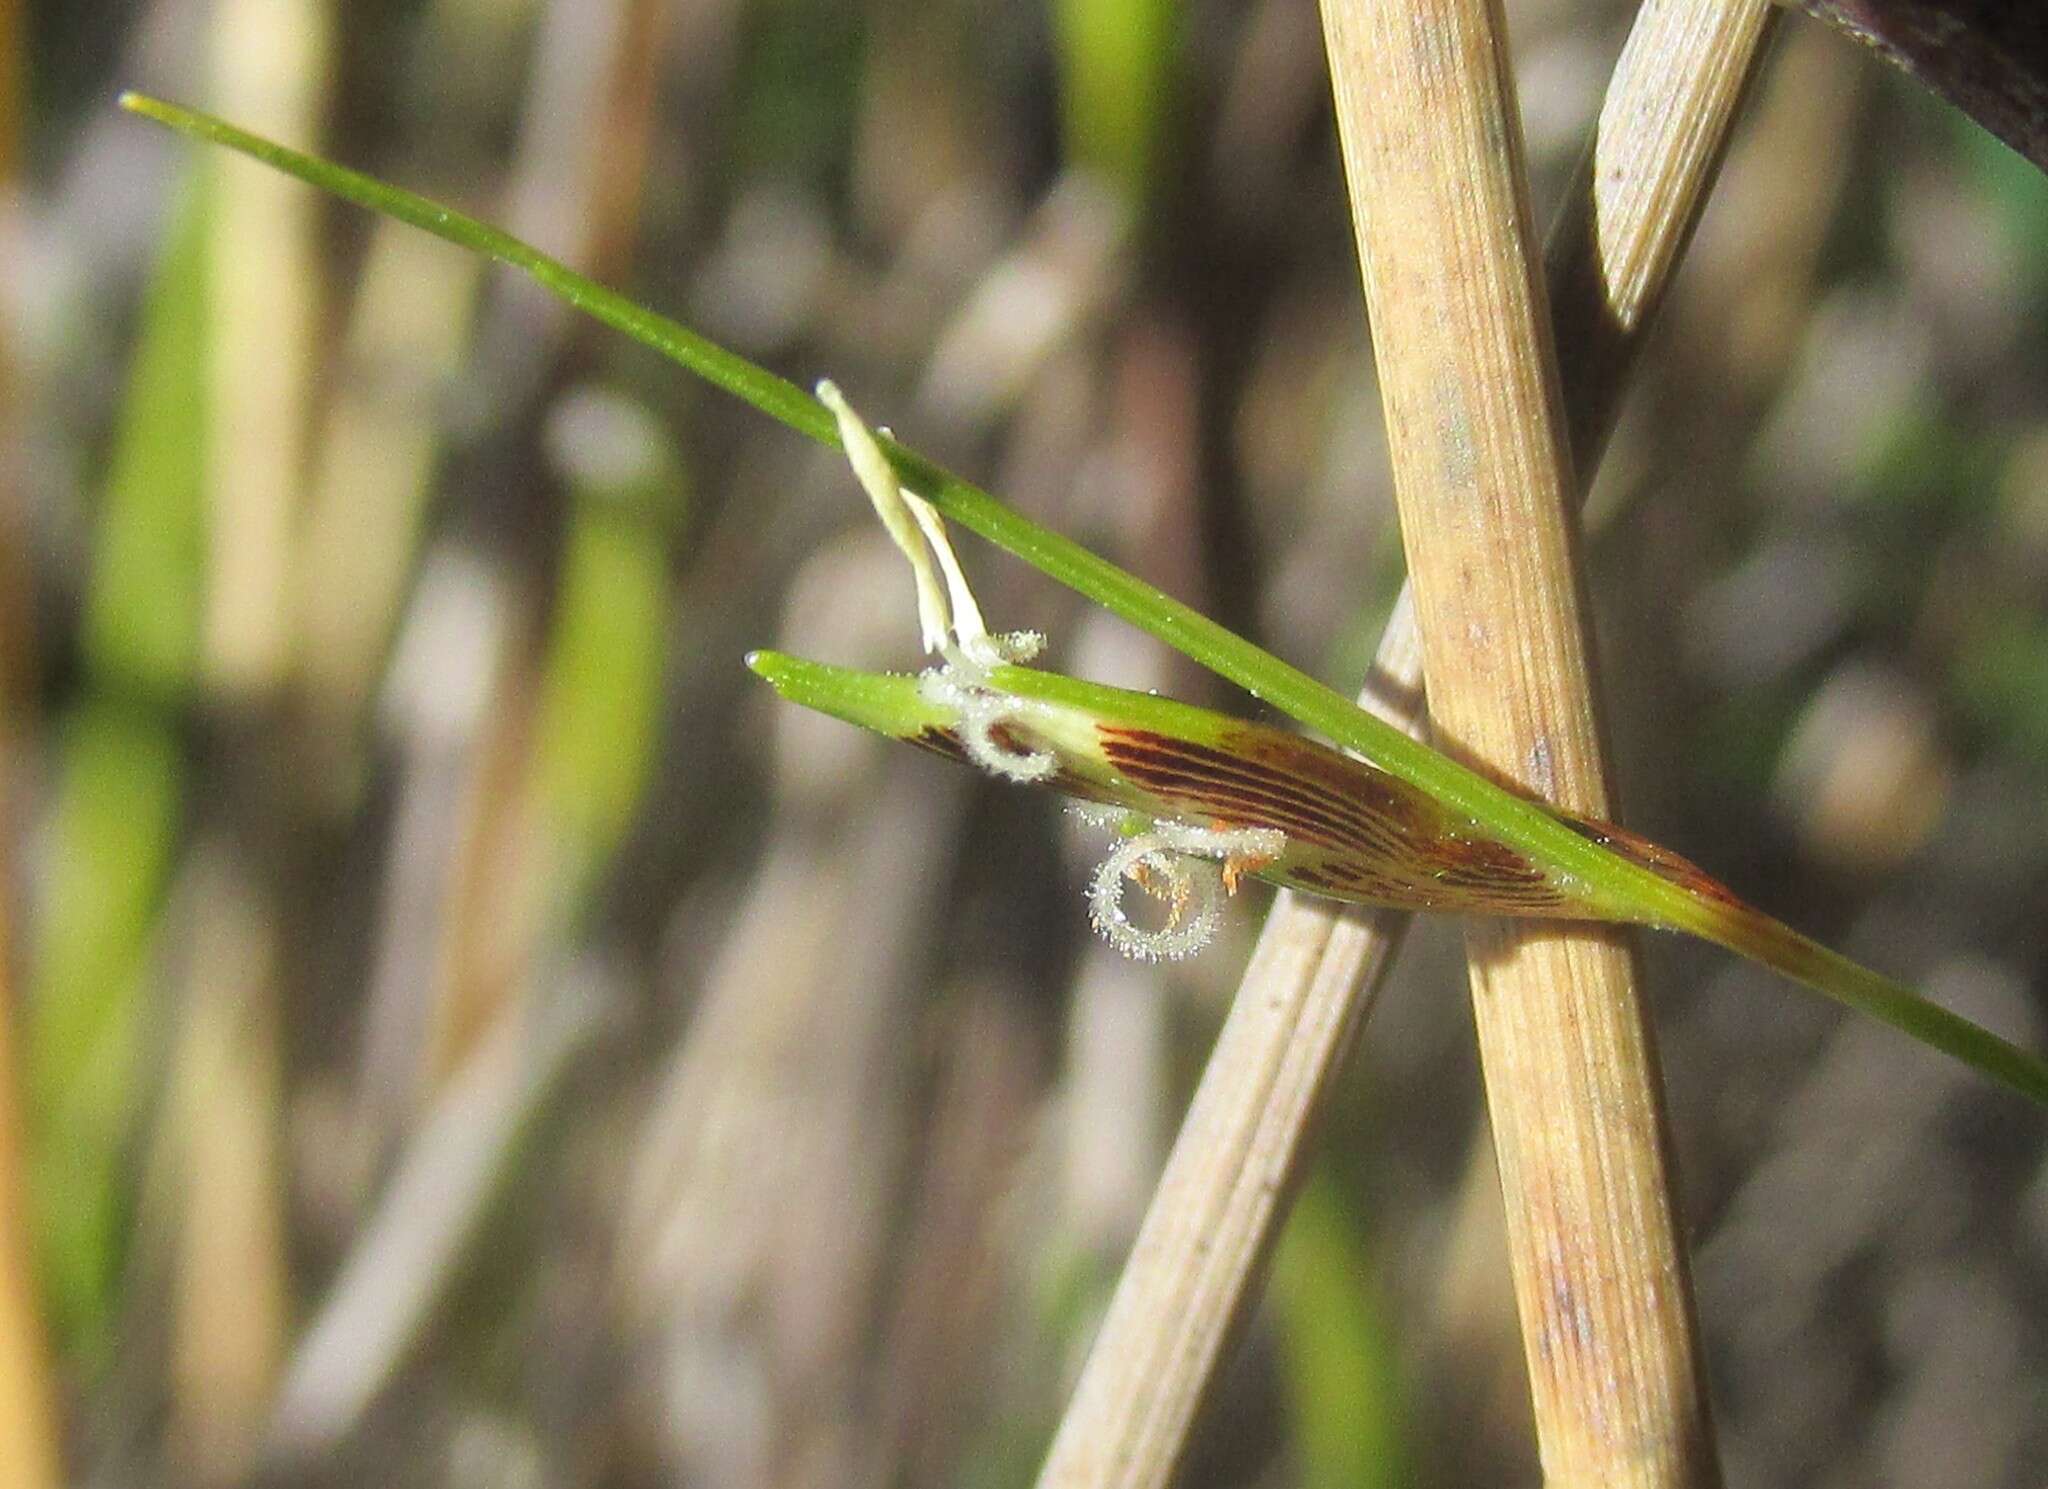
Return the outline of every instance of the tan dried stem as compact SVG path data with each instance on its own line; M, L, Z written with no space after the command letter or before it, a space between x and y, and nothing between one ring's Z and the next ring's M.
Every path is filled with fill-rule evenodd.
M1325 0L1325 28L1400 510L1438 738L1483 768L1582 814L1609 815L1571 509L1574 482L1543 284L1538 275L1517 117L1498 0ZM1467 930L1474 1012L1506 1208L1508 1240L1545 1478L1556 1484L1691 1485L1717 1480L1667 1163L1660 1087L1631 938L1611 928L1541 930L1503 921L1477 921Z
M61 1482L56 1388L35 1273L23 1126L24 1106L15 1042L19 1030L11 906L0 905L0 1482L28 1489L52 1489ZM18 745L30 737L25 702L34 695L26 621L31 611L18 534L21 503L10 482L0 486L0 608L0 787L17 773ZM23 110L22 14L18 0L0 0L0 214L14 216ZM18 407L15 324L0 324L0 425L12 433ZM0 829L10 842L19 842L6 791L0 789Z
M61 1481L55 1385L35 1275L14 1041L17 1025L10 942L11 930L4 909L0 909L0 1482L26 1489L54 1489Z
M224 158L210 164L209 223L206 490L210 501L202 665L207 683L226 701L240 707L272 698L285 678L294 623L290 583L313 380L320 289L316 202L294 183L252 161ZM279 139L316 138L333 38L327 8L310 0L225 0L211 11L212 106Z
M241 1481L253 1467L287 1339L291 1302L285 1218L277 984L281 935L277 906L248 863L219 840L198 844L184 872L179 901L191 916L189 962L167 1082L165 1176L176 1187L178 1212L169 1315L169 1432L173 1461L198 1485L223 1485Z
M1226 1347L1255 1296L1254 1285L1280 1227L1328 1082L1364 1017L1409 917L1401 912L1358 912L1284 893L1278 898L1219 1038L1041 1475L1040 1485L1163 1485L1176 1465ZM1765 0L1651 0L1641 9L1607 92L1594 142L1551 238L1548 259L1570 429L1587 477L1610 428L1628 373L1706 195L1739 102L1762 54L1773 12ZM1421 654L1408 592L1395 607L1360 702L1384 718L1417 733L1422 715Z

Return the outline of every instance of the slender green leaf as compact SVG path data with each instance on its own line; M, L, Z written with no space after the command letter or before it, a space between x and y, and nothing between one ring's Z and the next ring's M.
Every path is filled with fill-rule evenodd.
M1299 721L1442 801L1447 808L1486 822L1503 841L1585 883L1612 905L1634 905L1632 918L1693 929L1702 917L1685 892L1563 826L1538 804L1513 794L1375 718L1338 693L1151 585L1016 513L979 488L890 439L882 442L905 485L952 519ZM121 99L126 108L204 140L233 148L341 197L522 270L573 306L632 337L796 431L831 448L840 443L832 413L803 390L675 322L597 284L530 246L446 206L255 136L210 116L129 92Z

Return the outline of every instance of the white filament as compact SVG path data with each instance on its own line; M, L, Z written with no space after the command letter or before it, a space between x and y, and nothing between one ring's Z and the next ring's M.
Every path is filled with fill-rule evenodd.
M1083 800L1070 800L1067 804L1068 813L1086 826L1108 832L1123 834L1129 826L1134 833L1146 819L1124 807Z

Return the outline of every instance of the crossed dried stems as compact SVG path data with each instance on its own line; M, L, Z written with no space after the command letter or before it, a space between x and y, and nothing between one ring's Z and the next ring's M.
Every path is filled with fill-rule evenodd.
M1473 474L1432 469L1430 421L1404 443L1399 421L1436 391L1458 345L1484 349L1466 367L1467 430L1481 430L1490 475L1516 468L1533 489L1495 494L1534 501L1514 522L1555 522L1592 476L1635 358L1701 207L1771 27L1765 0L1647 0L1616 66L1591 146L1545 253L1550 322L1526 252L1527 191L1496 0L1323 0L1324 20L1368 283L1396 465L1414 565L1435 564L1446 523L1409 502L1411 486L1471 495ZM1664 1165L1654 1056L1635 998L1632 960L1610 931L1531 942L1497 930L1474 942L1475 992L1531 1367L1553 1359L1560 1339L1585 1344L1566 1368L1531 1369L1545 1473L1554 1483L1711 1484L1718 1479ZM1368 1012L1409 919L1401 911L1358 912L1282 893L1254 952L1041 1474L1040 1486L1159 1486L1171 1479L1229 1344L1248 1314L1331 1083ZM1530 783L1586 800L1601 787L1569 542L1553 526L1548 567L1506 575L1479 602L1517 606L1572 659L1550 673L1548 698L1491 695L1492 681L1444 652L1432 673L1433 703L1460 709L1454 742L1484 746L1519 780L1516 749L1569 737L1579 774ZM1359 701L1412 734L1423 732L1422 652L1411 593L1402 593ZM1497 293L1407 304L1384 288L1443 254L1462 278ZM1487 189L1510 210L1489 216L1456 208ZM1593 1015L1605 1046L1589 1053L1572 1026ZM1505 408L1492 373L1520 375ZM1494 544L1523 542L1527 529L1494 528Z

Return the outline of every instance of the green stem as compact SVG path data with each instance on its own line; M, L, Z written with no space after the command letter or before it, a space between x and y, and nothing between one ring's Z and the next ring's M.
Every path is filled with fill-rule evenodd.
M2048 1107L2048 1062L1774 919L1744 905L1734 919L1724 918L1711 929L1696 926L1687 928L1737 954L1767 966L1849 1008L1892 1025L1919 1042L1946 1053L2039 1104Z
M598 284L528 244L445 205L267 140L212 116L129 90L120 95L120 107L193 137L230 148L340 198L418 228L445 241L520 270L578 310L644 344L793 429L827 446L839 447L833 418L815 399L790 382L730 352L684 326Z

